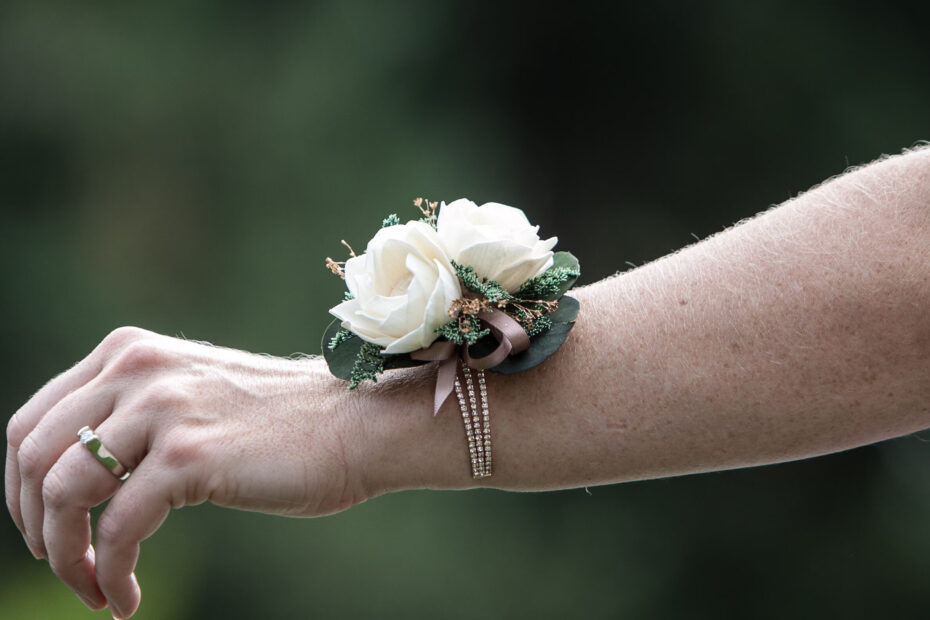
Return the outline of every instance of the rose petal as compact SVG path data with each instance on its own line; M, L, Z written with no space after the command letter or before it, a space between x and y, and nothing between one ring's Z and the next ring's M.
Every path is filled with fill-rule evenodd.
M550 251L545 254L537 258L529 258L500 272L497 277L501 279L497 281L509 292L513 293L519 290L525 282L539 275L553 265L553 255Z
M437 223L438 236L446 246L450 257L459 264L473 267L477 275L496 281L509 291L514 292L527 280L538 275L552 264L552 250L558 239L554 237L543 241L538 238L538 226L531 225L522 210L498 203L488 203L479 207L467 199L461 199L442 206Z
M379 331L377 323L368 319L360 314L360 307L358 301L353 299L343 302L330 310L330 313L340 319L342 327L351 331L366 341L371 342L380 346L384 346L393 341L392 337L385 335Z
M417 326L423 323L423 310L428 302L428 293L435 285L437 275L432 267L432 263L427 263L416 255L410 254L406 257L407 270L411 277L407 290L403 296L395 297L399 302L393 306L385 316L380 328L387 334L400 337L410 331L411 326ZM413 280L418 282L416 288L423 287L425 291L414 290L414 295L410 294L409 290Z
M495 281L510 292L514 292L528 279L540 273L534 268L521 266L528 264L535 265L544 263L552 260L552 253L547 251L537 255L531 255L531 249L507 240L501 240L494 242L486 242L473 245L463 249L458 256L462 264L472 266L478 275Z

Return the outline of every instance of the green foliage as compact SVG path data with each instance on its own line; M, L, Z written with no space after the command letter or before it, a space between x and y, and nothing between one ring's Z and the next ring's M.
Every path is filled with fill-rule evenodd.
M547 316L554 323L567 322L571 322L575 320L580 309L580 303L574 298L566 295L561 298L557 309Z
M533 367L551 355L564 340L577 312L577 300L563 296L559 301L559 307L550 314L547 305L533 301L548 301L572 285L580 274L577 258L567 252L560 252L555 254L553 266L543 274L528 282L517 295L510 294L496 282L477 275L472 267L452 263L465 289L482 297L492 304L502 303L505 310L524 328L531 339L531 350L510 358L493 370L506 373ZM380 347L362 340L347 330L341 328L338 321L333 321L324 335L324 357L334 375L350 382L350 388L355 388L366 379L375 381L384 370L418 365L426 362L412 359L409 355L384 355ZM485 341L491 342L490 329L482 326L479 316L464 314L436 329L438 335L459 346L474 346ZM396 215L385 219L386 224L393 220ZM346 300L352 296L346 292Z
M557 300L574 285L581 273L579 261L570 252L556 252L553 258L553 265L543 273L525 283L517 293L516 297L523 299Z
M567 337L574 324L579 308L579 302L571 297L563 296L560 301L558 309L544 318L551 322L551 326L535 335L532 335L530 348L520 354L508 357L500 364L494 367L493 371L502 374L512 374L533 368L541 363L557 351Z
M515 298L496 282L479 276L475 273L473 267L460 265L453 261L452 263L458 277L461 281L465 288L487 299L489 302L494 303L504 300L511 300Z
M331 351L335 350L339 345L354 337L355 337L351 332L345 329L340 329L329 341L327 348Z
M383 372L384 368L384 357L381 353L381 347L369 342L363 341L350 374L350 389L353 389L366 379L376 382L379 374Z
M401 224L401 222L397 214L391 214L382 221L382 228L388 227Z
M568 252L559 252L554 255L553 265L547 271L524 284L516 295L510 294L495 281L480 277L474 271L472 267L453 263L457 275L466 289L486 299L493 304L504 302L506 311L521 325L530 337L541 335L550 329L554 323L547 315L549 308L544 304L534 301L553 301L559 299L574 283L580 275L580 266L577 258ZM450 322L436 331L457 344L465 343L473 345L487 334L487 330L477 331L473 326L479 322L470 318L464 333L457 321Z
M461 320L455 319L436 329L436 333L457 345L467 344L470 345L474 344L482 338L490 334L490 329L486 328L482 329L480 319L475 315L462 315Z
M381 355L384 359L384 370L412 367L422 365L429 362L422 360L413 360L410 355L405 353L406 354L401 354Z
M372 352L370 347L378 348L378 354L381 359L381 369L373 373L376 375L384 370L417 366L426 362L419 360L414 360L407 354L383 355L377 346L367 343L357 336L341 328L339 320L333 320L324 333L322 351L331 373L338 378L351 382L367 369L377 369L377 365L371 359ZM371 345L366 352L365 345ZM347 336L339 335L344 332ZM354 387L350 382L350 387Z
M528 336L533 337L546 331L552 326L552 322L548 316L542 315L529 322L525 325L521 323Z
M381 348L375 344L364 341L357 336L339 326L339 320L334 320L324 334L324 342L323 353L332 374L339 378L350 381L350 389L357 387L363 380L368 379L376 382L379 374L383 372L386 361L386 357L381 354Z
M353 334L346 338L338 336L339 332L344 331L341 327L339 319L331 322L324 333L323 338L322 352L332 374L337 377L346 380L350 380L353 367L360 351L363 341ZM328 346L335 341L336 345L332 347Z

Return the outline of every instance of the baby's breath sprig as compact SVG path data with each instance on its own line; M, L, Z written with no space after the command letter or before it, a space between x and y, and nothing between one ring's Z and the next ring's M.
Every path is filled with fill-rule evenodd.
M439 203L438 201L431 201L423 197L419 197L413 200L413 205L419 210L423 217L419 219L436 229L437 222ZM334 274L344 280L345 276L344 268L346 261L336 261L327 256L325 266ZM381 227L384 228L401 224L401 220L397 214L391 214L382 220ZM350 258L358 256L353 249L344 239L340 241L349 251Z
M328 256L325 260L325 266L335 275L336 275L345 281L345 273L344 268L347 261L335 261ZM341 240L341 244L349 250L350 257L355 258L356 254L352 247L344 240Z
M519 294L534 289L523 289L516 295L509 293L495 281L478 276L472 267L457 264L453 261L453 266L465 290L470 291L471 294L453 302L449 310L449 315L452 320L436 330L438 334L457 344L473 344L489 333L487 329L480 329L478 313L491 311L495 307L505 311L512 316L531 337L546 331L553 325L547 315L558 309L558 301L523 297Z
M335 275L339 277L344 280L345 278L344 265L345 267L345 261L335 261L328 256L325 260L325 266Z
M420 221L426 223L435 228L437 224L437 211L440 204L436 201L430 201L427 199L422 197L418 197L413 200L413 205L421 212L423 216Z

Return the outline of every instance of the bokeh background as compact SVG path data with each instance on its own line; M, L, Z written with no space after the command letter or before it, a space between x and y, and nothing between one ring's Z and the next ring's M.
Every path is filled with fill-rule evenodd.
M0 404L9 415L49 378L85 355L110 329L126 324L270 354L314 353L342 284L322 267L322 257L342 255L341 238L362 247L388 212L413 217L411 198L494 200L518 206L582 260L585 283L661 256L797 194L848 167L930 138L930 11L927 3L718 2L692 3L263 2L57 3L7 0L0 5ZM145 594L138 618L671 618L926 617L930 591L930 444L913 436L833 456L771 467L545 494L409 492L377 499L333 518L292 520L202 506L177 511L145 546L138 573ZM0 520L0 618L105 618L87 611L25 548L10 518Z

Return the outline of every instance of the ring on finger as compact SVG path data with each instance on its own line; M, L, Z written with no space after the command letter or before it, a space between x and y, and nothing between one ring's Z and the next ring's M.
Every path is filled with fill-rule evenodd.
M126 467L105 447L100 438L94 431L87 426L83 426L77 433L79 440L95 458L114 474L121 481L126 481L132 472Z

